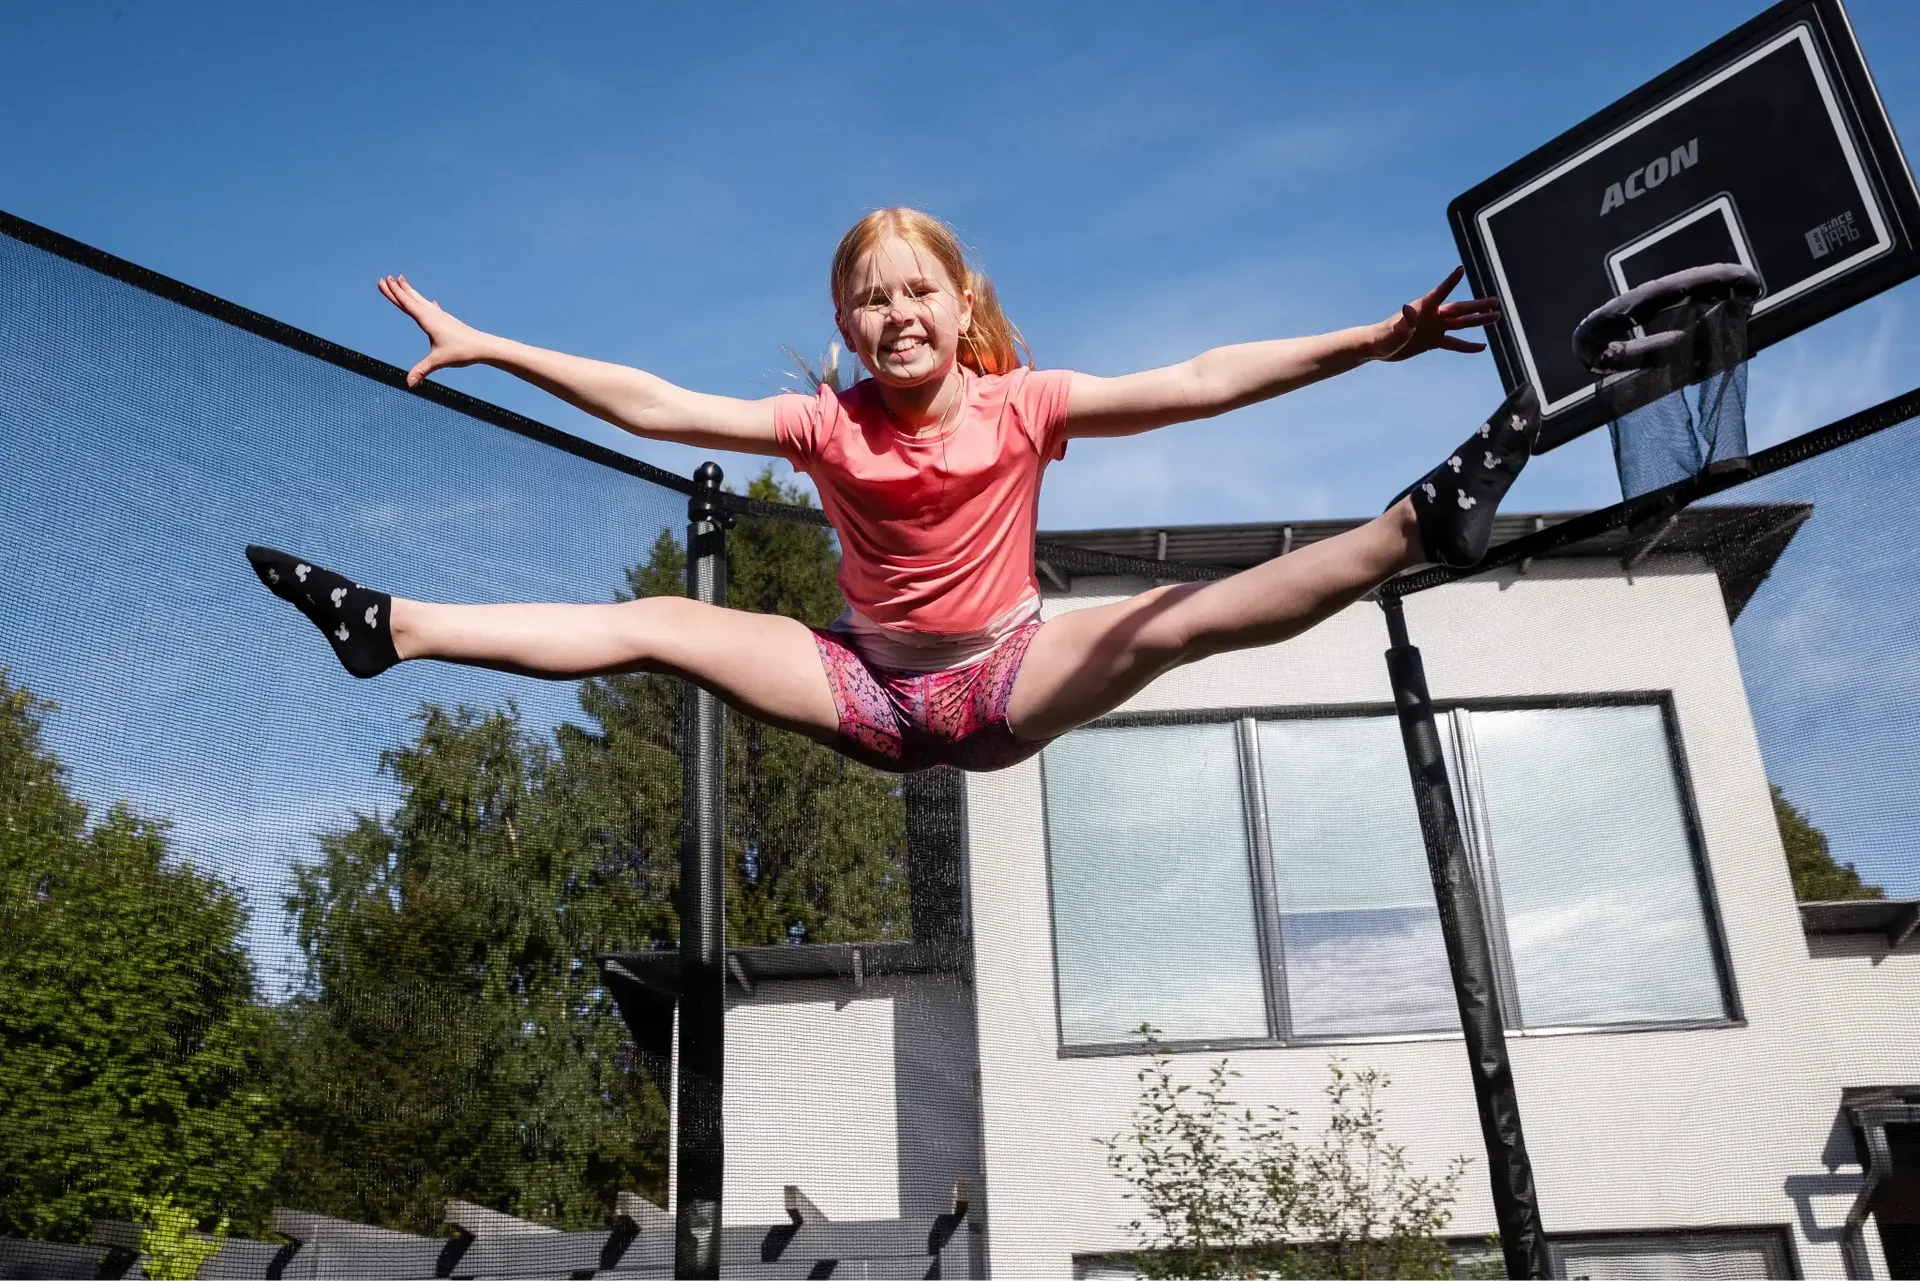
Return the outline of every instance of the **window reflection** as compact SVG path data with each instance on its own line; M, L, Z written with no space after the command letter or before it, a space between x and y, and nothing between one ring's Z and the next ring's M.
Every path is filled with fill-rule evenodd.
M1254 912L1248 844L1234 726L1216 723L1079 730L1049 746L1044 755L1047 821L1062 1029L1067 1045L1133 1040L1142 1021L1152 1023L1166 1040L1269 1036Z

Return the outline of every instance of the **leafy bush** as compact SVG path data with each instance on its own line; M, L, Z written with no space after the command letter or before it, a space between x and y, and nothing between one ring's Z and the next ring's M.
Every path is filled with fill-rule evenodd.
M219 1251L226 1237L228 1220L222 1217L210 1239L195 1234L195 1219L191 1212L175 1203L170 1196L162 1194L154 1197L136 1197L135 1202L144 1218L141 1246L143 1255L142 1268L146 1276L157 1281L193 1281L202 1266Z
M1200 1086L1175 1082L1172 1058L1149 1027L1143 1027L1151 1058L1138 1074L1141 1090L1132 1133L1101 1140L1110 1167L1132 1186L1128 1195L1143 1204L1147 1213L1127 1226L1144 1246L1127 1260L1147 1278L1453 1277L1457 1260L1439 1235L1451 1221L1458 1187L1471 1158L1457 1155L1439 1178L1411 1174L1403 1146L1388 1142L1380 1097L1391 1081L1375 1068L1352 1069L1336 1059L1329 1063L1331 1118L1317 1144L1301 1143L1294 1110L1270 1106L1264 1116L1231 1100L1229 1083L1240 1075L1221 1058Z

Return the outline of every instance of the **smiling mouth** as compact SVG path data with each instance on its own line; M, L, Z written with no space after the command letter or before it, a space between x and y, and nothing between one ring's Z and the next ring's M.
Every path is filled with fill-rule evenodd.
M899 339L881 347L881 354L891 357L900 358L910 356L926 347L926 340L917 337Z

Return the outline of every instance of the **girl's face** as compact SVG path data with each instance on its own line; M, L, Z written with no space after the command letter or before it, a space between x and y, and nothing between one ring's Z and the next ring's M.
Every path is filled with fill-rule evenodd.
M934 258L898 238L887 238L862 257L853 273L836 317L843 338L872 376L884 385L911 387L944 378L956 358L960 337L970 323L972 294L957 287Z

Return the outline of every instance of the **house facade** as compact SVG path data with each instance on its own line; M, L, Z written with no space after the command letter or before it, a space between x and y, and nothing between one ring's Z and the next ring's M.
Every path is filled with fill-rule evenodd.
M1125 1227L1141 1213L1097 1141L1130 1130L1149 1023L1187 1081L1228 1056L1238 1102L1295 1109L1307 1137L1325 1123L1328 1061L1386 1072L1387 1134L1425 1174L1472 1156L1449 1235L1482 1240L1495 1230L1480 1132L1386 675L1381 611L1365 601L1292 642L1211 659L1168 675L1109 718L1008 771L965 777L957 947L909 966L838 958L833 975L737 984L728 1020L728 1219L773 1222L793 1186L830 1221L914 1220L952 1208L955 1182L969 1186L968 1266L998 1277L1097 1275L1140 1242ZM1712 1268L1739 1275L1887 1276L1912 1249L1920 1107L1920 951L1910 903L1803 909L1795 903L1730 627L1805 513L1801 507L1693 511L1654 548L1602 541L1408 598L1493 939L1519 1101L1546 1227L1562 1271L1598 1277ZM1086 548L1233 566L1338 531L1334 525L1053 535ZM1048 568L1047 616L1120 599L1148 584Z

